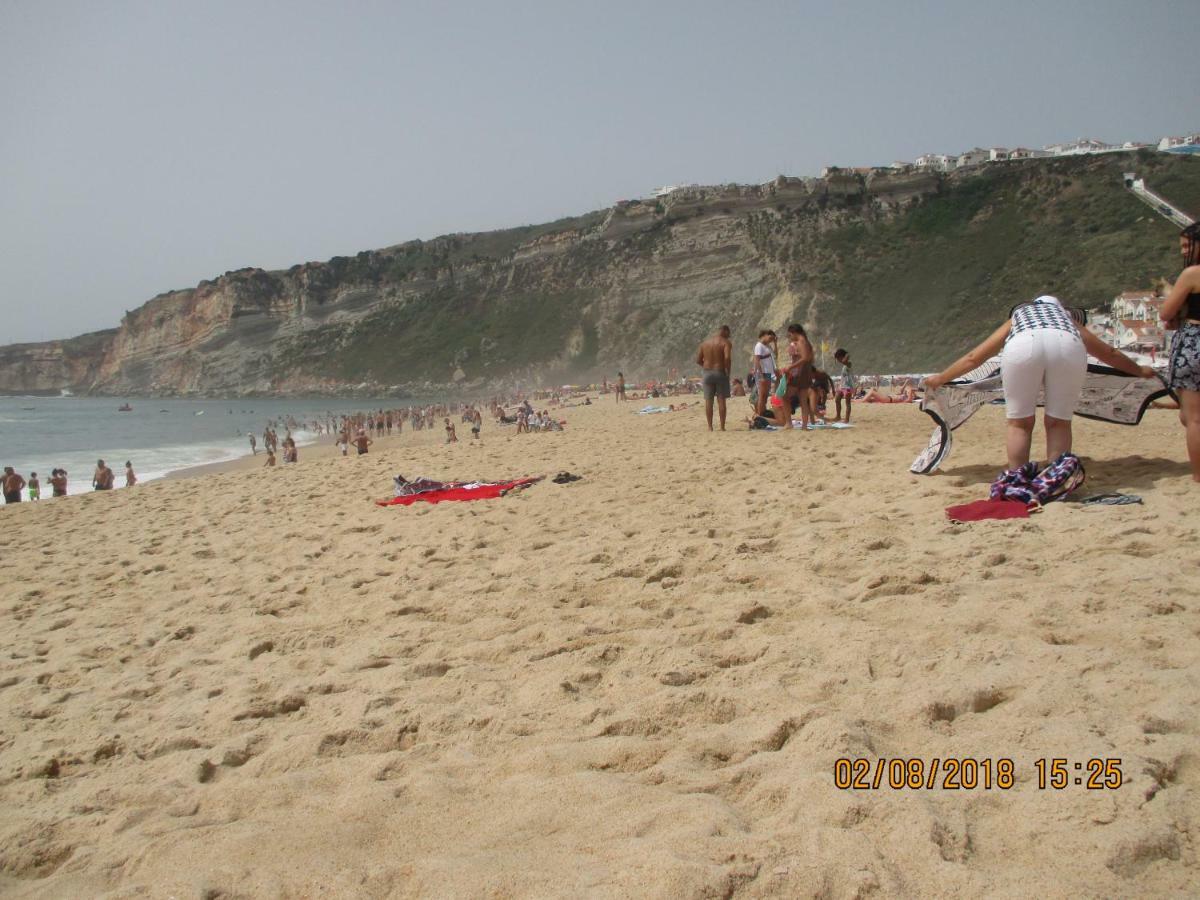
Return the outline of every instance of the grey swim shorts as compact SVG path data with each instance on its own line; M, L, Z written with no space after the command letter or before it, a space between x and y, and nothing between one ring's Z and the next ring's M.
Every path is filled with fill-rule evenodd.
M721 370L712 370L704 369L702 381L705 400L710 400L714 397L729 398L731 393L730 380L728 374Z

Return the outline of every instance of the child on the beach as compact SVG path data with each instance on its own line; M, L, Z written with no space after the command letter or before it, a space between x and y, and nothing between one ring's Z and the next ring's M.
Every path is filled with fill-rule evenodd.
M446 443L457 442L457 439L454 426L449 418L445 418Z
M276 458L274 450L269 444L266 448L266 459L264 467L274 467L276 464Z
M32 472L27 482L30 501L36 501L40 499L40 483L36 472Z
M137 478L132 467L131 461L127 461L125 467L126 486L131 487L137 484Z
M812 398L815 418L819 419L823 424L827 424L826 410L828 397L833 387L831 377L825 372L814 368L813 377Z
M852 372L852 364L848 352L842 348L835 350L834 359L841 364L841 369L836 386L835 397L836 421L842 421L842 403L844 399L846 406L846 413L844 421L848 424L850 420L852 399L854 395L856 385L855 378Z

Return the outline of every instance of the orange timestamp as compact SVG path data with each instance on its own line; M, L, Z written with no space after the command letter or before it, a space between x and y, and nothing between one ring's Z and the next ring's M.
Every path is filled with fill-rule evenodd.
M1008 758L933 758L927 761L923 758L893 758L881 757L873 760L865 758L838 758L834 765L834 781L837 788L843 790L877 790L881 789L904 790L934 790L1011 789L1015 783L1015 762Z
M841 790L1009 790L1015 786L1017 769L1014 760L1006 757L994 758L951 757L947 758L895 758L881 757L873 760L866 758L838 758L834 765L834 785ZM1044 758L1034 761L1038 790L1062 790L1073 785L1093 790L1117 789L1124 783L1120 758L1093 758L1077 764L1065 758Z
M1043 758L1035 761L1039 790L1062 790L1070 786L1083 786L1090 790L1119 789L1123 783L1122 762L1121 758L1091 758L1085 762L1073 762L1065 758Z

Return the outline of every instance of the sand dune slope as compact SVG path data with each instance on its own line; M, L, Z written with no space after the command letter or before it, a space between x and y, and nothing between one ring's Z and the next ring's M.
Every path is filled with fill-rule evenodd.
M982 496L1001 459L1002 414L984 409L962 433L946 474L924 479L906 473L929 428L915 408L858 408L855 429L813 434L705 433L697 411L642 417L607 403L569 411L567 433L519 436L486 426L482 446L405 433L354 459L305 448L299 466L269 472L257 468L2 510L5 575L0 645L0 892L13 897L414 897L1119 896L1196 894L1200 664L1200 494L1185 476L1182 432L1171 413L1152 413L1137 430L1080 422L1077 442L1090 468L1089 490L1133 490L1146 505L1089 509L1061 503L1027 521L949 525L943 507ZM834 763L841 758L1012 758L1016 782L1011 790L837 790ZM585 476L494 501L383 509L369 501L389 492L391 474L501 478L566 470ZM1118 790L1038 790L1034 760L1119 758L1125 782Z

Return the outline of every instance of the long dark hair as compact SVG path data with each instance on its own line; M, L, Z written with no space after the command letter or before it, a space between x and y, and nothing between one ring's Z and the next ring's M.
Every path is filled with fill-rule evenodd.
M1200 222L1195 222L1181 230L1180 236L1189 240L1189 248L1184 267L1188 267L1200 264Z

